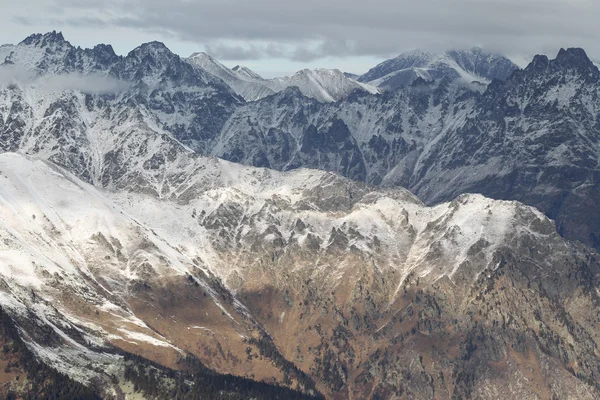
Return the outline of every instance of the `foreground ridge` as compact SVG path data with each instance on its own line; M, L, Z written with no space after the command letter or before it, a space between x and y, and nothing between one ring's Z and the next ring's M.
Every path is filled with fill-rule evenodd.
M598 339L595 312L598 260L595 254L560 239L552 222L539 212L518 203L490 200L478 195L465 195L450 203L428 208L403 188L381 190L318 171L300 170L284 174L201 158L208 179L178 197L160 200L156 195L132 191L102 192L54 165L13 154L0 155L2 200L3 288L1 302L7 313L27 332L28 347L45 362L81 381L123 379L126 368L119 353L110 356L111 347L136 353L170 368L181 369L180 357L190 353L214 371L279 382L312 393L361 397L374 390L382 396L394 393L465 395L491 392L502 398L506 380L514 381L529 365L541 386L518 385L509 396L541 394L535 390L548 390L559 395L576 390L584 398L597 396L594 346ZM418 380L395 380L391 375L410 373ZM112 368L87 369L89 361ZM445 365L452 365L453 376L444 376ZM498 376L497 361L505 365ZM113 384L110 391L127 390ZM562 341L572 343L565 353ZM39 335L49 328L53 335Z

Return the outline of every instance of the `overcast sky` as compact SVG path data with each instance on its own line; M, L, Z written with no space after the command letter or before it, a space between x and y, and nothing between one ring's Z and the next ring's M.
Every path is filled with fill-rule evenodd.
M515 57L530 58L539 52L554 56L560 47L583 47L592 56L600 58L600 0L371 0L358 2L350 0L35 0L19 0L3 5L0 17L0 43L17 43L32 33L59 29L72 44L88 47L98 43L110 43L119 54L125 54L141 43L156 40L162 41L177 54L188 57L193 51L206 51L227 65L243 64L268 77L292 72L301 68L328 67L361 74L382 60L412 49L441 50L479 46Z

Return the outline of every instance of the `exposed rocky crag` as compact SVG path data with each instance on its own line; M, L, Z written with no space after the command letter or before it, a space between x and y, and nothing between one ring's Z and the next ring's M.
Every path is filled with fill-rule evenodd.
M45 362L85 384L99 378L109 385L103 396L121 393L126 362L113 347L138 354L167 367L186 370L181 360L191 354L213 370L284 385L331 398L416 398L431 397L530 398L563 397L576 392L576 398L597 398L598 269L600 265L597 254L561 239L552 222L536 210L514 202L493 201L478 195L465 195L452 202L429 208L404 189L381 190L318 171L302 170L284 174L201 158L193 161L197 166L181 182L187 189L166 199L132 190L100 191L55 166L9 153L0 156L2 199L2 305L24 333L28 346Z

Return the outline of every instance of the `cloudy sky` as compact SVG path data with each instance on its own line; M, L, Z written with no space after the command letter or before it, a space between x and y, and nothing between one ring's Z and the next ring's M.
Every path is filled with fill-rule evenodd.
M0 43L16 43L32 33L59 29L72 44L88 47L98 43L111 43L118 53L125 54L141 43L156 40L162 41L178 55L187 56L196 51L205 51L230 66L243 64L268 77L289 73L302 68L327 67L358 73L364 72L380 61L411 49L439 50L479 46L525 60L538 52L554 55L560 47L584 47L591 56L600 58L600 0L370 0L362 2L343 0L24 0L3 4L0 19Z

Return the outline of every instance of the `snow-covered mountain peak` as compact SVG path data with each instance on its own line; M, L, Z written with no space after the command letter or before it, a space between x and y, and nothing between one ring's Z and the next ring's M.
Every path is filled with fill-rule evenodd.
M194 52L188 57L189 59L204 58L213 60L213 58L206 53L204 52Z
M410 65L417 66L424 66L428 63L435 59L439 58L441 54L437 54L432 52L426 51L419 49L414 49L404 52L398 56L392 59L399 63L405 61L410 63Z
M433 53L420 50L414 50L406 52L393 59L387 60L378 65L359 78L359 82L366 82L387 89L393 90L399 87L408 85L417 78L422 78L426 80L438 80L444 77L455 79L462 79L468 82L477 81L487 83L495 79L505 80L518 67L507 58L498 54L487 52L480 48L473 48L469 50L449 51L441 53Z
M0 64L5 66L16 65L20 72L36 75L51 74L90 73L106 75L111 67L121 59L114 51L111 45L100 44L91 49L75 47L65 40L62 34L54 31L49 33L32 35L16 45L5 45L0 47Z
M75 279L82 271L99 279L111 276L113 293L121 293L130 280L143 279L149 271L132 267L121 271L119 263L108 262L101 268L93 262L105 258L98 248L90 244L99 237L124 246L124 255L150 261L163 255L170 263L157 263L152 270L155 279L192 273L193 267L185 260L207 260L202 264L207 271L232 285L235 274L252 275L254 264L227 264L230 252L243 254L252 249L261 250L272 231L295 252L295 246L307 248L306 236L319 237L321 244L311 249L325 259L332 256L331 249L345 250L351 246L361 253L379 258L379 270L397 270L399 279L413 272L434 282L444 276L453 278L479 242L485 241L486 249L476 268L459 272L473 282L479 273L491 266L494 251L509 243L507 237L532 234L556 235L551 221L537 211L515 202L494 201L479 195L464 195L450 203L427 208L406 189L374 189L326 172L302 169L283 173L241 166L222 161L198 159L189 178L204 186L186 203L157 198L133 191L111 193L94 188L52 164L14 154L0 154L0 185L4 207L0 209L5 224L0 231L0 237L12 239L11 247L19 252L3 248L11 279L21 286L44 290L44 277L57 273L72 277L69 281L73 286L86 286ZM139 240L138 234L153 245L137 248ZM419 258L428 254L437 256L426 263L418 263ZM298 233L296 220L300 220L305 227ZM336 286L335 277L326 283ZM63 198L63 191L69 192L69 198Z
M545 55L536 55L530 64L523 70L529 74L533 73L537 75L542 79L549 80L557 74L561 75L568 74L581 77L585 80L597 82L600 77L600 72L596 64L589 58L584 50L579 48L575 48L563 49L561 48L556 57L552 59Z
M270 95L276 92L264 84L264 80L259 76L235 71L227 67L209 55L203 52L195 52L186 61L198 70L203 71L223 81L237 94L247 101L255 101Z
M0 307L17 324L28 347L38 359L84 383L110 391L119 389L129 379L122 350L140 355L168 368L180 367L182 356L189 355L218 372L246 376L247 371L266 371L251 378L287 382L268 356L261 356L252 338L269 337L277 354L301 353L308 362L299 365L332 398L343 390L313 371L332 366L313 349L314 338L331 344L329 357L354 352L357 362L345 364L354 376L379 374L377 367L400 373L413 355L401 363L385 361L381 348L405 357L396 347L399 332L418 352L431 331L437 350L428 354L458 363L465 360L455 343L468 343L462 331L492 332L501 339L505 330L485 330L482 299L494 299L496 308L519 320L519 335L530 334L543 318L566 338L574 338L568 356L575 360L591 358L590 377L597 359L593 350L580 344L598 329L592 314L565 308L565 319L574 318L577 328L569 332L555 315L554 303L585 304L580 309L591 310L595 292L586 291L599 268L598 260L580 248L559 238L551 221L536 210L516 202L491 200L480 195L464 195L451 202L428 208L405 189L369 187L326 172L302 169L286 173L241 166L215 159L189 158L184 180L176 177L180 196L160 199L142 190L107 191L84 183L64 169L46 161L5 153L0 156ZM559 339L539 335L544 350ZM373 387L360 387L357 398L367 398ZM527 352L539 351L532 333ZM334 332L349 332L340 346ZM191 179L199 184L195 192L186 194ZM488 323L495 329L499 317L493 314ZM514 344L506 341L507 355Z
M3 46L0 50L0 65L18 65L19 69L34 73L59 72L67 72L72 69L73 64L78 61L77 56L78 51L68 42L64 40L62 34L54 31L46 34L35 34L30 36L18 44Z
M508 78L519 67L509 59L499 54L485 51L483 48L475 47L469 50L455 50L446 52L453 62L457 64L459 68L477 78L483 78L475 80L491 81L495 79L504 80Z
M342 71L338 69L320 68L314 69L304 69L297 72L293 75L289 77L280 78L280 79L287 80L301 79L305 77L309 79L313 79L320 80L322 85L327 85L332 83L330 82L337 82L341 84L348 82L354 82L355 80L347 77ZM367 85L360 85L368 91L372 93L377 93L377 90Z
M546 55L543 54L539 54L534 56L532 60L524 69L525 70L546 69L550 61L550 58Z
M222 81L211 74L207 74L204 70L197 69L174 53L161 42L155 41L143 44L130 52L123 60L114 67L112 72L120 78L132 81L142 81L147 85L152 87L158 84L168 83L170 85L195 87L209 85L225 86Z
M322 86L329 86L333 81L342 82L349 79L339 70L335 69L327 69L323 68L311 69L306 68L301 70L300 70L290 76L275 78L272 80L274 81L294 83L305 82L311 82L317 83Z
M90 49L83 49L84 58L88 59L93 60L93 65L91 69L101 71L108 71L110 67L120 61L123 58L116 54L113 48L110 44L99 44Z
M313 98L323 102L332 102L340 100L346 97L355 90L361 90L372 94L376 94L380 92L376 87L353 80L349 78L337 69L328 69L321 68L317 69L304 69L288 77L269 79L269 86L276 90L281 90L288 86L297 86L305 96Z
M111 368L118 369L121 356L90 345L121 348L175 369L186 352L219 372L293 385L301 382L267 358L263 341L253 345L254 338L270 338L274 352L311 376L328 398L362 398L401 393L413 398L432 398L434 392L468 398L489 392L491 381L471 371L497 371L497 365L520 365L524 353L552 373L565 372L558 378L539 372L532 378L550 388L566 385L557 397L598 379L597 324L595 289L600 265L592 252L559 237L550 218L520 203L461 193L486 193L497 198L524 200L557 220L560 231L595 245L598 231L598 82L586 81L574 66L580 54L561 54L558 61L539 58L545 69L519 71L479 93L454 76L470 79L492 59L479 51L434 57L412 54L431 63L415 69L411 86L378 96L370 95L337 70L303 70L290 77L268 80L221 66L242 89L275 93L259 101L242 103L218 77L188 60L182 60L160 44L149 43L120 58L107 46L47 53L34 44L1 47L0 54L14 52L15 68L56 66L55 71L73 71L91 81L91 66L126 81L125 91L109 95L76 89L46 91L39 85L13 85L0 89L0 150L20 153L0 155L0 306L16 322L35 355L51 365L86 382ZM127 383L118 372L104 386ZM325 103L305 96L310 95L344 99ZM451 73L433 81L431 75L448 67ZM429 205L395 185L406 185ZM43 339L52 331L61 336L53 342ZM500 380L499 389L514 380L512 375ZM515 391L509 398L549 397L520 395ZM198 53L197 60L219 62ZM208 155L256 166L243 166ZM458 373L446 375L448 364ZM522 365L513 376L521 378Z
M215 59L211 56L204 52L195 52L186 60L190 63L221 79L233 87L230 83L234 83L234 81L241 79L235 72L224 65Z
M211 56L202 51L199 51L191 54L187 59L195 64L199 64L197 65L202 66L209 64L208 63L217 65L219 67L225 69L230 69L225 66L216 60Z
M139 58L144 57L152 57L158 59L174 59L179 57L168 49L164 43L157 41L150 42L144 43L132 50L128 55L128 57L135 57Z
M311 69L306 68L299 71L298 70L297 74L314 74L324 76L338 76L342 74L342 72L338 69L319 68Z

